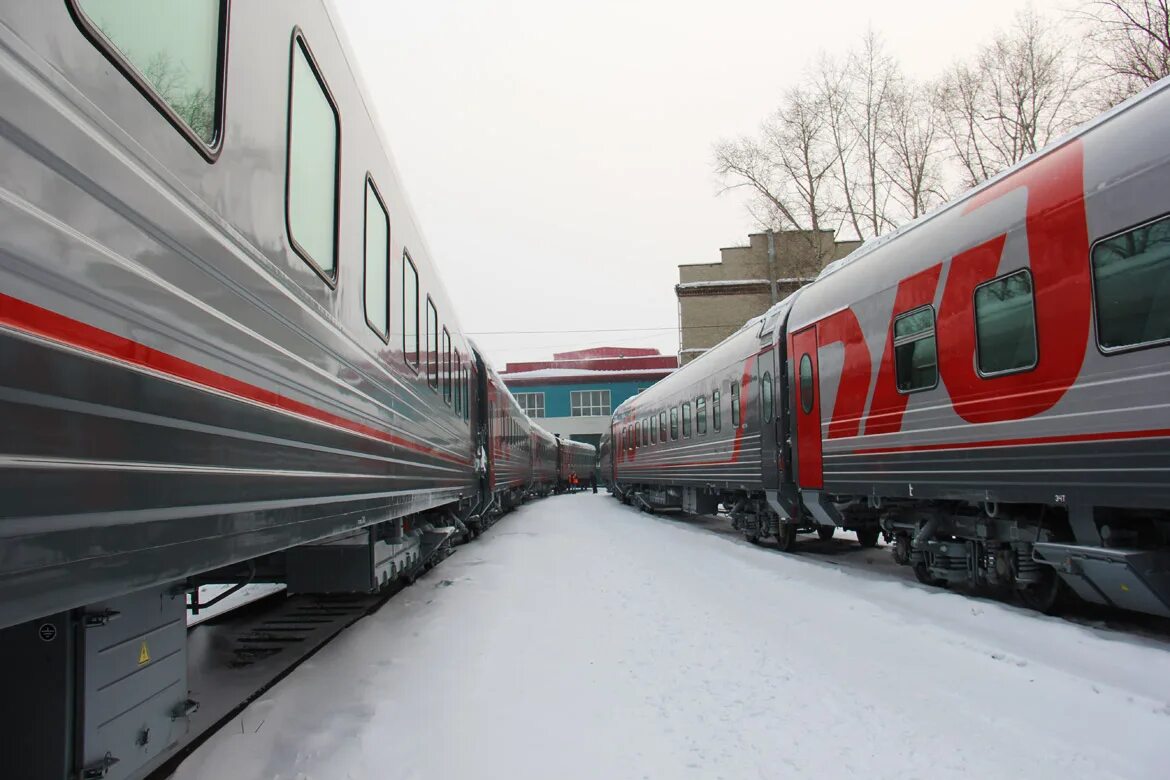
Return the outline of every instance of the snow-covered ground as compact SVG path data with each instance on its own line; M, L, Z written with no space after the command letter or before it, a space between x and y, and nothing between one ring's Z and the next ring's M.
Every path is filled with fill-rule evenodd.
M176 780L386 778L618 779L627 778L981 778L1164 778L1170 775L1170 642L1045 617L1008 605L919 586L876 566L838 565L863 551L830 556L784 555L711 531L711 524L640 514L601 493L554 497L524 507L331 643L219 732L181 766Z

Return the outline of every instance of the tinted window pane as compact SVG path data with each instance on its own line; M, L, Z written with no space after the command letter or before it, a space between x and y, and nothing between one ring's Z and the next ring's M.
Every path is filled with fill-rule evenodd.
M707 418L706 401L705 397L698 397L695 402L696 422L696 429L698 434L702 435L706 433L707 429Z
M441 357L443 361L442 374L442 389L444 400L449 404L451 401L451 345L449 333L445 327L442 332L442 346Z
M670 411L670 436L672 440L676 440L678 437L678 407L673 407Z
M773 381L770 372L765 372L761 381L761 394L763 418L764 422L771 422L773 414Z
M433 387L438 387L439 373L438 317L437 311L432 301L428 297L427 304L427 374L429 384Z
M732 382L730 386L731 420L733 427L739 428L740 423L739 387L737 382Z
M332 276L335 266L335 215L338 139L338 119L312 67L302 46L294 46L288 182L289 231L301 252L327 275Z
M933 309L928 306L900 317L895 321L894 330L895 339L917 334L928 331L932 331L934 327Z
M367 181L366 191L365 240L365 307L367 322L384 340L388 335L389 306L388 272L389 268L389 223L387 214L382 206L372 185Z
M990 374L1030 368L1036 364L1036 340L1032 283L1030 272L1022 271L976 288L975 307L978 363L981 373Z
M899 316L894 323L895 367L897 389L903 393L932 388L937 385L938 372L937 365L937 347L934 332L934 310L930 306Z
M804 354L801 359L799 369L799 392L802 411L807 414L811 412L814 404L814 386L811 359L809 354Z
M667 439L667 413L663 411L659 414L660 428L660 438L664 443Z
M1170 339L1170 217L1099 243L1093 250L1092 259L1097 310L1098 337L1101 346L1107 349L1138 345Z
M689 437L691 434L691 406L689 402L682 403L682 432L684 437Z
M650 430L650 440L651 444L656 444L658 441L658 424L655 416L649 418L648 422Z
M712 393L712 423L714 431L718 432L721 428L721 393L717 390Z
M404 356L407 363L417 369L419 364L419 325L418 298L419 294L417 272L408 256L404 256L403 271L403 344Z
M216 129L215 113L218 102L218 64L221 41L221 0L79 0L78 7L186 125L208 144L213 142Z

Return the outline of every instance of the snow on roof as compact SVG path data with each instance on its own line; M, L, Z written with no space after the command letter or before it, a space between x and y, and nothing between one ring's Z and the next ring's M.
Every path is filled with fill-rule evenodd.
M601 378L613 376L659 374L665 376L677 369L673 367L665 367L661 368L651 368L616 370L565 369L559 368L550 368L502 374L501 378L505 381L519 379L571 377L592 378Z
M675 289L698 289L712 287L737 286L758 284L765 285L770 283L768 279L742 279L738 280L718 280L678 283ZM777 278L777 283L806 283L815 280L810 277Z

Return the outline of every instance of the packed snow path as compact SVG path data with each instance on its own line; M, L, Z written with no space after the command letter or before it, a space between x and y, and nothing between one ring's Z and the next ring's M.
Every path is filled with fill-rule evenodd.
M1030 778L1166 778L1170 772L1170 644L1048 618L1005 604L970 598L839 563L861 551L829 559L754 547L692 521L643 515L602 493L561 496L525 506L330 644L209 740L177 771L176 780L387 778L616 779L669 778Z

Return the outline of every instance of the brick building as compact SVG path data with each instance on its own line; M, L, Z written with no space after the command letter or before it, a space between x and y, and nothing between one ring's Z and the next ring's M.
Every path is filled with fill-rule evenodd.
M608 424L613 410L625 400L673 372L679 366L676 358L648 348L602 347L554 354L552 361L508 363L501 377L529 415L547 430L560 436L597 445Z
M675 287L679 308L680 348L679 361L684 364L718 343L738 329L747 320L764 312L774 303L814 279L825 265L848 254L861 245L860 241L836 241L832 231L784 231L773 233L750 234L748 245L720 249L720 262L679 265L679 283Z

